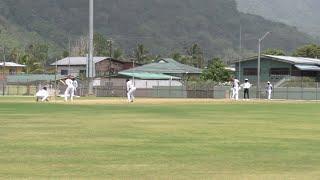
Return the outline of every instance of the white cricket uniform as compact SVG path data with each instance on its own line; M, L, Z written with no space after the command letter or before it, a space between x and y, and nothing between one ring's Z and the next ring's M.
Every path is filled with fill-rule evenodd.
M239 91L240 89L239 84L239 80L238 79L234 79L232 93L232 99L238 100L239 98Z
M268 84L266 88L267 96L268 96L268 100L272 100L271 99L273 88L272 84Z
M48 99L49 95L48 91L43 89L39 90L36 94L36 98L38 99L36 100L41 99L42 102L46 101Z
M78 87L78 83L77 80L75 80L73 81L74 91L74 95L75 95Z
M73 100L74 94L74 90L73 81L71 79L67 79L65 82L67 86L64 96L65 97L65 101L69 100L68 99L69 96L72 102Z
M126 83L127 87L127 97L129 102L133 102L134 98L135 98L134 95L133 95L136 90L136 87L135 87L133 82L131 80Z

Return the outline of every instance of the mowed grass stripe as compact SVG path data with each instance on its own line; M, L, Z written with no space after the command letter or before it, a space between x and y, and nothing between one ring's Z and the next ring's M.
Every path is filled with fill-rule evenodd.
M250 178L255 179L280 177L287 178L304 177L311 180L320 173L320 145L319 104L315 103L288 104L284 103L213 104L146 104L90 105L77 105L22 103L16 102L0 103L0 118L0 177L5 178L68 178L82 179L122 178L157 179L180 178L184 179L203 178Z

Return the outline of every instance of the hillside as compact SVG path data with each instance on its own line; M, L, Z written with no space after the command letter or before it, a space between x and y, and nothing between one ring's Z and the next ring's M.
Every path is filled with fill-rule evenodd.
M163 54L167 55L173 51L182 51L184 47L188 46L196 42L200 44L205 50L205 56L229 55L236 53L239 42L239 23L242 22L244 37L243 44L246 49L256 51L257 42L257 38L262 35L267 31L273 31L272 35L264 43L265 47L281 48L290 51L303 44L313 42L312 38L294 28L281 23L277 23L266 20L261 17L237 12L237 3L233 0L140 0L133 1L131 0L95 0L95 25L96 31L101 33L114 40L120 47L125 49L127 54L131 54L133 49L137 43L143 43L153 54ZM21 31L20 35L15 31L7 31L11 34L5 37L11 37L21 45L23 41L34 41L34 37L49 43L53 47L60 51L67 46L69 38L75 39L81 36L86 36L88 27L88 0L43 0L39 1L29 0L0 0L0 8L1 26L12 26Z
M320 8L320 1L318 0L258 0L237 0L238 5L240 11L253 14L260 15L268 19L272 20L286 23L297 27L301 30L312 35L320 37L320 19L318 18L320 15L319 6Z

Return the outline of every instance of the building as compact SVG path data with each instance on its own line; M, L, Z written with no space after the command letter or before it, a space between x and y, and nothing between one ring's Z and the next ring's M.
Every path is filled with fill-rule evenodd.
M1 62L0 65L1 70L3 73L3 67L4 69L4 73L7 74L11 75L20 74L23 72L24 67L26 67L25 65L19 64L12 62L4 62L6 63Z
M114 59L106 59L108 60L103 60L96 63L96 76L99 77L103 77L117 75L120 71L129 69L133 67L133 62L127 61L118 60ZM137 64L134 65L137 66Z
M123 73L136 73L141 72L146 73L159 74L170 75L168 76L178 77L183 79L187 77L190 78L190 77L194 77L196 78L200 76L202 72L202 69L201 69L187 65L180 63L172 59L168 58L163 58L153 63L148 64L130 69L123 71L120 72Z
M87 73L87 66L88 58L86 57L67 57L65 58L57 61L51 64L51 66L56 66L57 68L58 74L62 75L66 75L79 76L86 77ZM105 76L113 74L117 74L119 71L127 69L132 68L132 62L122 61L118 60L108 57L94 57L93 59L95 67L94 68L94 76L97 77Z
M261 77L260 75L261 82L265 82L269 81L276 82L288 77L310 77L320 80L320 60L318 59L298 57L284 56L262 55L261 58ZM242 82L246 78L250 79L251 82L257 82L257 69L258 57L252 57L250 58L244 59L239 62L235 63L236 70L235 74Z

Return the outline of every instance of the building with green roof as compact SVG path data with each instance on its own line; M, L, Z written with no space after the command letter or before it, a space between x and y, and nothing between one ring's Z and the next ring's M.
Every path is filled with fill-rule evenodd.
M137 67L123 71L122 71L118 74L125 73L144 73L161 74L170 76L175 77L180 77L180 78L188 76L188 77L192 76L196 76L197 77L201 75L202 71L202 69L201 69L187 65L180 63L172 59L168 58L162 58L156 62Z
M124 77L129 78L133 77L137 79L150 80L180 80L181 78L173 76L162 74L153 73L143 72L120 72L119 75L120 77Z

